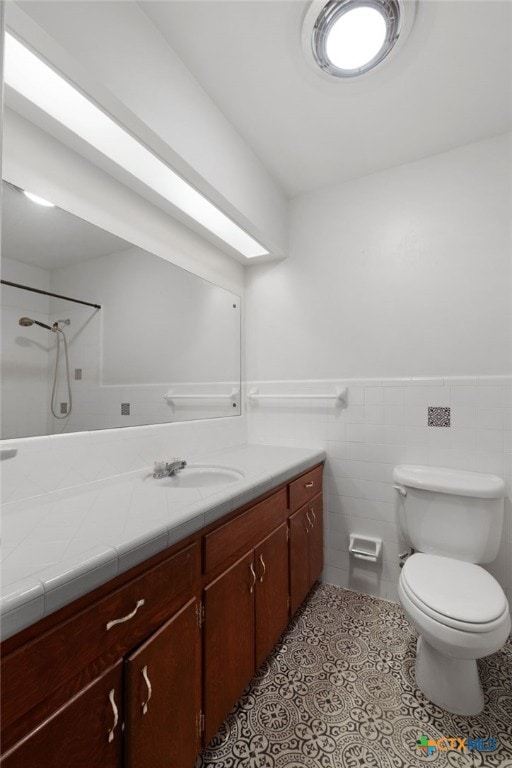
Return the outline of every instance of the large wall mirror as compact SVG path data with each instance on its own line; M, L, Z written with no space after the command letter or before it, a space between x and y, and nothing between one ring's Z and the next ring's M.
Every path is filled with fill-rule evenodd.
M39 205L27 198L20 189L3 181L1 274L2 282L1 369L1 438L12 438L217 417L240 414L240 297L180 268L58 208Z

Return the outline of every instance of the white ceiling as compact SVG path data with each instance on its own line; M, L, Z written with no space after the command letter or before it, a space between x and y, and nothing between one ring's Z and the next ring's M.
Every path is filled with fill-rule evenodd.
M354 178L446 150L512 129L512 3L508 0L419 0L414 26L403 48L380 69L357 81L327 81L306 62L300 44L302 20L309 3L302 0L142 0L141 6L207 92L289 195Z
M57 207L53 208L43 207L32 202L15 187L4 180L2 190L2 219L1 248L3 258L8 258L49 270L125 250L131 247L129 243Z

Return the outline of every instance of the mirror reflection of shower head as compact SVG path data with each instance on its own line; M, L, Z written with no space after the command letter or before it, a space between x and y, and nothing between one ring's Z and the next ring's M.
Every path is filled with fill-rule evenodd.
M59 323L70 325L70 320L57 320L51 327L47 324L25 316L18 320L20 326L25 327L36 325L56 333L56 346L55 369L50 405L52 415L57 419L61 419L68 418L72 410L72 398L67 341L64 331L59 328ZM66 379L68 400L68 407L64 414L59 414L56 407L57 387L57 380L59 368L60 348L61 339L64 346Z
M48 330L55 332L56 329L42 322L33 319L28 317L21 317L19 320L19 325L25 327L29 327L35 324Z

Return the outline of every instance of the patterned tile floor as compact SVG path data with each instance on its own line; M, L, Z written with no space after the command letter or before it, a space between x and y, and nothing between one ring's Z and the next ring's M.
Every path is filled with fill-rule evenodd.
M434 768L512 768L512 640L502 651L478 662L485 695L485 710L477 717L464 717L448 713L425 699L416 687L414 677L415 637L399 605L328 585L317 585L292 622L271 655L258 671L250 685L208 746L198 758L195 768L413 768L430 765ZM496 751L432 751L429 756L415 745L424 736L434 740L444 737L497 738Z

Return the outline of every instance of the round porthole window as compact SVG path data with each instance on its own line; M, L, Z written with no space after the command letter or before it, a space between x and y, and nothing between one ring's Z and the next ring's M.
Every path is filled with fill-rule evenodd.
M309 9L304 21L303 32L303 45L307 55L324 73L340 78L352 78L363 74L379 65L391 52L400 38L403 38L410 27L415 4L410 0L407 16L402 0L331 0L326 3L315 0Z

